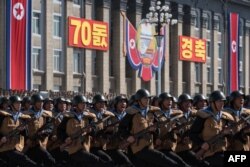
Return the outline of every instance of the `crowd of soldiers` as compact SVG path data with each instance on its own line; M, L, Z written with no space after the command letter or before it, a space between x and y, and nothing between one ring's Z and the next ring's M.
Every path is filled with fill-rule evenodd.
M90 102L84 95L76 95L70 100L63 97L51 98L44 98L38 93L22 98L16 94L8 97L0 97L0 166L16 167L43 166L47 167L54 166L77 167L158 167L223 167L223 151L249 151L250 143L250 122L249 97L240 91L234 91L226 98L222 91L213 91L208 98L200 94L192 97L188 94L181 94L177 99L167 92L163 92L158 96L152 97L147 89L140 89L128 99L122 95L117 96L109 102L102 94L96 94Z

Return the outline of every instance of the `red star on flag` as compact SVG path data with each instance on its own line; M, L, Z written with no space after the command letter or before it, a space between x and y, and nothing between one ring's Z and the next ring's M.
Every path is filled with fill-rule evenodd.
M22 10L20 4L18 8L16 8L15 7L16 13L17 11L16 16L20 15L20 17L23 9Z

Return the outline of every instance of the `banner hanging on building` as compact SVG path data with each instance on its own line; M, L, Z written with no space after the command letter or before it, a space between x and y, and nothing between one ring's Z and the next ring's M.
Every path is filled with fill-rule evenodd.
M7 88L9 89L26 90L31 89L31 4L32 0L8 0L7 3L7 27L6 31L7 31L6 35L7 45L6 53L7 57L6 56L7 63L6 68L7 66Z
M69 17L68 20L68 41L69 46L76 47L93 49L107 51L109 47L108 45L109 43L109 36L108 23L104 22L96 21L92 20L88 20L80 18L73 17Z
M229 82L228 81L229 88L229 92L231 92L235 90L238 90L239 86L239 59L239 36L239 15L236 13L230 13L229 16L229 56L230 54L229 61Z
M163 62L165 53L166 41L164 33L162 33L163 37L161 41L161 46L159 51L158 52L157 46L157 42L155 36L155 27L150 24L147 23L142 21L137 28L137 31L127 18L123 14L123 16L125 20L125 36L126 54L129 62L133 69L138 70L139 68L139 77L140 77L145 81L150 81L153 76L153 72L158 70L161 66ZM158 56L160 56L160 66L158 64ZM160 53L159 55L157 54Z
M184 36L179 36L179 59L185 61L198 62L202 63L206 63L206 40L204 39L200 39Z

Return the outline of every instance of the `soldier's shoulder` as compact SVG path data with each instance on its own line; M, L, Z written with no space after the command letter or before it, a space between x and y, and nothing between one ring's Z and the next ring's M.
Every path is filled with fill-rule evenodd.
M42 116L43 115L45 117L53 117L53 115L51 111L43 110Z
M234 121L235 120L233 116L229 113L224 111L222 111L222 116L221 117L226 120L230 121Z
M104 111L104 113L102 113L106 116L109 116L114 117L115 115L110 111L106 111L108 110Z
M85 117L94 119L95 117L96 119L96 115L88 110L85 110L83 113Z
M139 110L132 106L131 106L127 108L126 111L127 114L132 115L140 112L139 111Z
M162 110L158 107L154 106L149 106L149 107L148 111L151 112L158 112Z
M196 112L196 116L201 118L205 119L211 116L206 110L202 109L203 110L199 110Z
M179 115L184 113L180 110L178 109L177 109L172 109L172 115Z
M242 114L250 115L250 109L244 108L242 110Z
M22 119L31 119L31 116L27 114L23 114L23 112L20 117Z
M10 116L12 115L8 112L3 110L0 110L0 116L5 116L3 117Z

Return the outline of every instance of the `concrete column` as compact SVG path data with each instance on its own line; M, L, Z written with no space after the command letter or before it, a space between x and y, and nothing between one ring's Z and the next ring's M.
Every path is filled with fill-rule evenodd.
M137 0L135 1L131 1L134 3L129 7L134 9L130 12L127 12L127 16L129 17L130 21L134 26L136 29L137 24L141 21L142 7L142 2L141 0ZM132 78L132 94L136 92L137 90L141 88L141 83L142 81L140 77L138 77L138 74L139 70L131 70L132 76L131 74Z
M172 4L172 8L171 9L173 12L173 17L178 19L178 23L172 27L172 33L170 34L171 38L171 42L172 44L171 46L175 47L176 49L172 49L172 53L171 56L173 56L172 60L174 61L172 62L173 70L176 75L173 76L173 90L170 91L174 93L172 94L177 97L182 93L183 93L183 78L182 80L183 75L182 70L183 66L183 62L181 61L179 61L179 51L177 48L178 48L179 44L179 35L182 35L183 33L183 14L184 16L183 9L183 5L179 4Z
M213 76L214 76L213 79L213 89L216 90L218 89L219 81L219 77L218 72L219 66L224 67L221 65L224 65L219 63L222 63L222 59L220 62L219 60L218 43L218 27L216 25L218 21L218 19L215 15L214 17L214 26L211 30L213 31L213 33L211 32L213 36L213 54L212 52L214 61Z
M109 59L109 50L105 52L103 51L97 51L97 64L99 80L99 91L103 93L108 93L109 91L110 86L109 77L110 77L109 70L110 66ZM109 0L99 0L101 1L96 1L98 8L97 6L96 12L97 16L97 20L104 21L102 22L107 22L110 26L110 9L111 1Z
M111 49L113 54L111 55L113 59L114 73L116 89L115 89L117 94L125 94L127 93L126 76L126 71L125 73L126 67L126 58L123 54L123 40L124 32L123 17L120 12L126 12L127 2L127 0L117 0L113 2L114 4L114 9L111 13L112 20L114 24L113 25L113 38L111 39L113 44L112 48L109 49Z
M246 22L245 41L244 40L245 46L245 52L244 56L245 54L244 60L245 58L244 64L244 68L245 66L244 70L245 84L244 82L245 88L245 92L243 93L248 94L250 93L249 91L250 85L249 86L250 82L249 79L250 73L250 69L249 71L250 65L249 66L250 57L249 59L250 51L249 47L250 45L250 20L247 20Z
M92 92L93 84L92 74L93 74L92 68L93 64L93 51L89 49L85 49L85 63L84 61L85 65L84 64L85 68L85 84L86 82L85 88L86 92ZM91 20L93 18L92 13L92 0L86 0L85 3L85 17L86 19L90 19Z
M46 57L45 64L45 74L46 72L45 79L45 89L48 90L52 90L53 88L53 50L53 30L54 29L50 26L53 25L53 6L53 1L44 1L45 9L45 24L45 46L45 59Z
M0 79L1 77L0 84L0 88L6 88L6 38L4 34L6 34L6 27L5 23L6 19L6 4L7 0L3 0L1 1L0 2L0 9L1 13L0 18L0 25L3 25L1 26L0 27L0 51L1 49L0 56Z
M63 37L66 38L62 41L64 41L65 57L65 74L66 76L65 83L66 81L65 86L67 91L69 91L73 90L73 56L73 47L68 47L68 28L69 27L65 26L64 32L65 32ZM72 16L74 11L73 5L73 1L65 1L65 5L64 9L66 9L64 14L65 18L64 19L66 24L65 25L68 25L68 16Z

